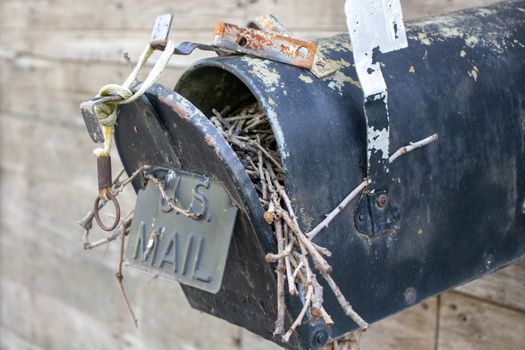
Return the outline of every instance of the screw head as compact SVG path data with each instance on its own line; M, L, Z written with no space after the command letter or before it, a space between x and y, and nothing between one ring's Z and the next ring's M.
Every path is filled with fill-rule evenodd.
M410 287L405 290L404 295L405 302L410 305L412 305L416 302L417 298L417 292L414 288Z
M316 331L312 338L312 344L315 348L319 348L323 346L327 343L329 336L328 337L328 332L325 330L320 330Z

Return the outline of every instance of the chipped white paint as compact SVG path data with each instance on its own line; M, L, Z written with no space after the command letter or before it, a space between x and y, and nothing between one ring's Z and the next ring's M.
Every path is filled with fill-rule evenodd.
M368 127L367 130L368 153L368 157L370 157L373 150L382 152L382 159L388 159L389 155L389 130L390 129L386 128L379 130L372 127Z
M419 33L418 34L417 38L422 44L427 45L431 45L431 41L430 40L426 35L425 33L421 32Z
M300 79L306 83L311 84L313 81L314 80L310 77L306 75L302 74L299 75L299 79Z
M318 45L318 52L324 56L326 56L332 52L352 52L353 50L351 42L348 39L347 35L340 34L330 38L324 38L319 40Z
M460 57L466 57L466 52L463 50L462 49L459 53Z
M455 27L441 27L440 29L440 33L443 37L448 38L461 37L462 35L462 33Z
M355 86L359 88L361 88L359 81L354 79L350 76L349 76L338 70L333 76L331 76L329 80L328 87L335 91L337 91L341 97L343 94L343 90L344 86L346 83L350 83Z
M268 104L263 103L264 109L267 113L267 117L270 122L278 147L281 157L283 161L283 166L286 171L286 164L287 164L286 160L289 156L289 151L287 150L287 146L284 140L284 135L279 122L277 115L272 106Z
M249 64L250 68L250 72L255 76L261 80L266 87L266 90L273 93L280 84L280 76L276 69L268 67L271 61L245 56L240 58Z
M489 32L483 30L483 19L475 21L465 31L459 31L457 28L461 26L462 22L469 21L474 21L471 15L457 15L452 16L442 16L425 19L411 25L411 32L409 36L410 40L417 40L424 44L428 45L433 41L444 41L451 38L458 38L464 40L466 47L479 47L490 51L494 53L504 53L505 49L512 45L511 39L514 35L507 27L505 23L498 23L499 28ZM476 10L479 17L486 17L494 13L495 8L484 8ZM438 31L432 33L432 38L421 35L429 24Z
M353 66L353 64L347 61L342 58L341 58L338 60L327 59L328 62L334 67L338 70L340 70L340 69Z
M479 38L475 36L471 35L465 39L465 44L471 48L477 45L475 44L478 44L479 40Z
M493 12L493 10L486 8L481 8L476 12L481 15L485 17L491 15Z
M473 67L469 73L470 76L476 81L477 81L479 72L479 68L478 70L477 66L473 66Z

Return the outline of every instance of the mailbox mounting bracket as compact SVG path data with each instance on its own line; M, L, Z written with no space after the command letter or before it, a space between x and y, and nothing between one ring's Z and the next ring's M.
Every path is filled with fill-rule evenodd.
M390 137L387 87L381 70L380 55L386 53L408 47L406 34L399 0L347 0L345 4L345 11L350 38L352 43L355 66L364 97L363 107L366 120L367 134L367 178L369 182L367 194L360 199L367 204L360 203L356 212L356 224L361 232L373 235L388 229L392 223L392 213L388 202L389 166L389 135ZM386 198L387 204L377 211L377 203L379 198ZM367 207L368 213L364 212Z

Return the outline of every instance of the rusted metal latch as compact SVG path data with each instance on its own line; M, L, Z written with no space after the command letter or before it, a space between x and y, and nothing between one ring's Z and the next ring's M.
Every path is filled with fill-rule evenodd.
M316 77L323 78L336 71L317 53L317 46L314 42L301 40L291 37L289 31L272 15L259 17L249 22L247 27L242 27L232 24L217 22L212 45L192 42L183 42L174 49L173 55L189 55L196 49L207 51L213 51L222 56L233 54L245 54L275 61L311 70ZM82 116L91 139L96 143L102 143L104 139L100 126L95 114L95 107L101 103L113 100L119 100L119 96L106 96L96 98L83 102L80 107ZM166 14L157 17L153 29L150 40L150 44L152 48L163 51L167 45L173 14Z
M197 49L216 52L220 55L237 54L245 54L275 61L311 70L318 78L323 78L335 72L325 60L318 55L316 43L295 38L292 35L280 21L272 15L258 17L248 22L248 27L243 27L218 21L214 33L214 39L211 45L188 42L183 42L175 49L174 54L187 55ZM162 51L166 45L173 16L169 13L158 17L155 23L150 42L151 46Z

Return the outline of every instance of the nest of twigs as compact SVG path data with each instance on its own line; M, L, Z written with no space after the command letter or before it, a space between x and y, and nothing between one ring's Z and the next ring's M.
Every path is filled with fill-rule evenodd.
M284 185L285 174L281 162L278 147L269 122L264 112L256 102L241 109L231 112L229 106L220 112L214 111L211 121L229 143L244 166L257 192L263 211L265 221L272 227L277 243L277 253L270 252L265 256L268 263L276 263L277 287L277 314L274 335L281 335L284 342L288 342L292 334L305 318L311 321L323 320L326 325L333 325L333 320L323 306L323 288L318 281L318 277L324 279L338 301L345 314L358 324L361 329L365 329L368 325L353 309L331 276L332 268L324 258L331 255L330 251L313 243L312 239L319 233L356 197L367 188L369 180L365 179L355 188L309 232L303 232L298 223L291 202ZM138 321L127 298L123 283L123 269L125 239L130 230L133 212L129 213L120 223L119 227L108 236L95 242L90 242L89 235L93 226L94 213L92 209L78 222L85 231L82 240L85 249L92 249L103 246L120 237L121 243L116 275L124 301L136 326ZM111 190L115 198L137 176L142 175L157 186L162 196L173 209L189 217L189 213L178 207L165 192L163 183L145 172L150 166L144 164L125 179L123 170L114 180ZM285 330L285 314L286 310L285 297L286 292L291 296L297 296L303 303L303 307L292 324ZM389 157L390 163L407 153L436 141L439 137L435 134L421 140L400 148ZM150 232L146 254L155 246L160 234L154 230ZM107 198L99 202L98 211L107 203Z
M367 324L351 307L330 275L332 269L324 257L332 255L327 249L314 244L308 236L301 229L297 221L291 202L284 185L284 173L277 144L268 119L258 103L254 103L231 113L229 106L220 112L213 110L211 121L228 142L244 166L257 192L264 214L265 221L271 225L277 241L277 253L267 253L266 258L267 262L277 262L276 272L277 276L277 316L274 335L282 335L283 342L288 342L290 337L305 317L313 321L321 319L328 325L333 324L333 320L323 306L323 288L318 281L318 277L324 278L338 300L345 313L349 316L362 328L366 328ZM285 290L289 295L300 297L304 301L302 310L286 332L285 328Z

